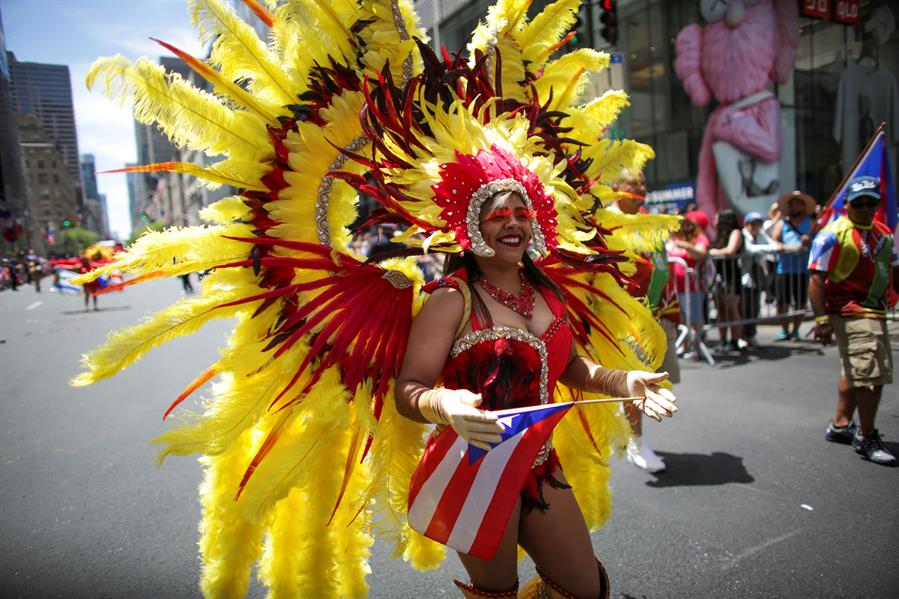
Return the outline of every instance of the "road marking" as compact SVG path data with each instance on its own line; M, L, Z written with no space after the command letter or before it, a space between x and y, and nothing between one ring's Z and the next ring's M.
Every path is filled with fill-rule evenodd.
M731 558L730 563L725 565L723 569L727 570L736 566L738 562L748 557L750 557L774 545L790 538L802 531L801 528L777 537L775 537L764 542L749 548Z
M26 310L31 310L36 308L41 305L42 305L42 301L38 300L27 306Z

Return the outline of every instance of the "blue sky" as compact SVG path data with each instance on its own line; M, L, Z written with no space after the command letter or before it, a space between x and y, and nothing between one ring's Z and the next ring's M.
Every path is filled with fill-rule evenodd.
M133 60L140 56L157 57L165 52L148 38L152 35L196 55L201 55L202 51L190 21L185 0L0 0L6 46L21 61L69 65L71 75L79 148L80 153L95 154L98 170L121 168L128 162L136 162L136 152L133 120L129 109L108 100L97 91L89 93L84 84L84 78L94 58L120 53ZM101 175L98 179L100 192L107 194L110 228L121 236L126 236L129 230L128 199L125 175Z

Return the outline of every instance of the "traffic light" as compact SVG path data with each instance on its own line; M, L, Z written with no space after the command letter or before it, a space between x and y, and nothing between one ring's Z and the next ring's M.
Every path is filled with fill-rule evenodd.
M69 219L65 219L62 223L64 228L68 228L71 226L71 222Z
M584 30L584 24L582 19L580 10L575 15L575 20L571 29L571 35L566 43L567 47L572 50L579 48L586 42L586 36Z
M617 45L618 35L617 0L602 0L600 4L602 12L600 19L603 26L600 32L602 38L606 40L609 44L613 46Z

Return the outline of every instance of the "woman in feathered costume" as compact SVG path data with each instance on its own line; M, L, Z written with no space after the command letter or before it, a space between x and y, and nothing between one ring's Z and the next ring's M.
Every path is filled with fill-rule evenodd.
M661 359L664 337L647 310L622 290L621 253L607 249L604 230L590 223L595 198L622 167L636 171L653 153L641 143L605 141L599 136L628 100L620 91L580 104L587 75L608 65L608 55L585 49L554 59L580 1L560 0L528 23L525 0L501 0L474 33L466 58L433 54L407 0L246 2L272 30L267 45L220 0L193 0L189 3L203 42L213 44L206 63L160 41L210 84L212 92L202 92L145 59L132 63L120 56L97 60L88 77L89 87L102 80L109 96L131 101L138 121L157 124L176 143L220 158L210 167L170 162L127 169L189 173L211 185L230 184L238 193L203 209L209 225L147 234L111 264L82 277L85 281L114 268L135 276L122 285L210 269L201 290L111 338L83 359L86 371L73 382L82 386L115 374L158 344L194 331L213 318L234 317L237 323L222 356L194 379L164 414L168 416L190 394L214 378L213 395L199 414L177 413L181 425L159 436L160 456L199 454L202 465L201 588L207 597L245 596L253 564L272 597L354 597L367 595L367 558L374 535L393 543L396 553L421 570L439 565L445 547L412 530L407 515L413 473L424 449L425 419L462 430L476 443L491 440L492 415L474 409L471 392L479 391L489 408L485 386L493 385L494 399L528 404L581 398L579 390L617 395L636 390L650 415L672 409L647 374L625 375L624 370L653 370ZM607 404L574 409L562 420L523 494L523 521L552 520L554 529L581 534L576 570L534 557L577 592L598 590L599 581L585 530L600 527L610 513L608 460L628 434L619 408ZM358 219L358 190L380 203L362 226L391 222L403 231L392 239L406 248L367 260L352 253L349 226ZM426 295L415 256L430 251L462 256L468 265L440 288L413 327ZM543 343L501 344L497 340L447 359L455 330L474 345L498 325L514 326L521 338ZM477 370L473 385L462 381L478 352L495 357L496 378ZM471 570L474 581L493 588L513 573L506 565L497 580ZM549 541L527 541L526 523L516 536L535 553ZM462 317L464 288L473 297L473 317ZM533 291L509 299L515 279ZM466 416L480 422L476 438L462 423ZM397 378L408 354L400 390L394 395ZM532 383L535 363L546 385ZM539 258L523 254L530 239ZM505 308L503 302L523 307L524 314ZM426 353L431 370L420 370Z

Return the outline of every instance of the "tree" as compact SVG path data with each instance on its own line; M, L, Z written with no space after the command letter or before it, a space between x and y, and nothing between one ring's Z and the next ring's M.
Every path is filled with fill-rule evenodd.
M66 229L62 232L63 247L68 254L78 254L84 249L95 243L99 237L97 233L78 227Z

